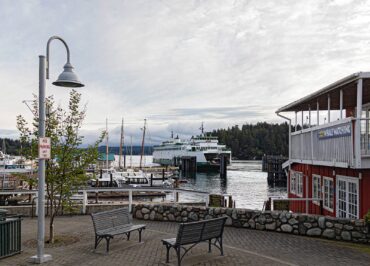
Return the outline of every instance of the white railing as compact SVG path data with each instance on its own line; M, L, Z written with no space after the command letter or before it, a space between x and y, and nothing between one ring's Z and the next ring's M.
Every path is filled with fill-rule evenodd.
M187 194L200 196L204 198L205 205L208 207L209 203L209 197L210 193L202 191L190 190L175 188L153 187L128 187L126 188L108 187L97 188L89 187L86 188L82 188L77 191L79 193L72 196L71 200L82 203L82 213L86 214L88 204L88 200L87 193L90 192L96 193L105 192L128 192L128 205L130 212L132 211L133 197L133 191L142 192L165 192L173 194L173 202L179 202L179 194ZM11 191L0 191L0 195L15 195L34 194L36 198L39 192L36 190L13 190ZM38 206L36 200L36 215Z
M336 121L326 124L305 129L292 133L291 138L291 159L294 160L309 161L324 165L340 165L344 167L352 166L354 163L354 139L353 135L354 131L353 126L353 118L346 118L341 120Z
M370 154L370 119L368 118L366 119L362 119L360 120L361 130L361 143L360 141L361 149L361 155L364 156L369 156Z
M179 202L179 194L183 193L184 194L190 194L194 195L203 196L205 201L206 206L208 207L209 201L209 194L211 193L201 191L197 191L191 190L170 188L158 187L159 188L151 187L143 187L121 188L107 187L105 188L87 188L78 190L79 193L82 193L82 213L85 214L88 203L87 193L90 192L98 193L101 192L128 192L128 203L129 211L132 212L133 196L133 191L148 192L168 192L173 193L173 202Z

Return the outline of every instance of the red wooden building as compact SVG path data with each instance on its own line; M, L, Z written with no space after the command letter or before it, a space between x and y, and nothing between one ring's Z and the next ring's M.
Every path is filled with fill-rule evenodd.
M288 181L288 198L297 198L296 204L291 204L291 210L349 218L362 218L370 209L370 72L359 72L346 77L329 85L324 88L287 105L276 111L277 115L288 120L291 126L289 131L289 159L284 166L289 168ZM305 200L298 201L299 197Z

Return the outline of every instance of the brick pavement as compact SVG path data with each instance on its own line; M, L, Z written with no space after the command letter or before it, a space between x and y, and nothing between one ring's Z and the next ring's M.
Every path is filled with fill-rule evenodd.
M219 251L215 248L211 254L207 253L207 244L201 244L195 247L184 259L182 265L370 265L370 247L333 241L326 241L317 239L271 232L232 228L227 227L224 234L224 246L225 256L219 256ZM97 252L93 252L94 237L91 219L89 216L73 216L71 217L58 217L56 221L57 234L67 234L80 237L80 241L71 245L51 248L46 248L46 253L53 255L53 261L43 265L133 265L137 266L146 265L165 265L165 249L159 241L164 238L173 237L177 229L177 223L145 221L147 228L143 233L143 243L138 243L138 233L133 233L129 242L120 238L111 240L111 250L109 254L105 254L105 242L102 242L98 248ZM23 245L23 252L19 255L0 260L0 265L29 265L28 258L36 254L36 249ZM25 218L22 224L22 242L36 237L37 219ZM176 257L172 250L169 265L176 265ZM135 223L143 223L143 221L134 220Z

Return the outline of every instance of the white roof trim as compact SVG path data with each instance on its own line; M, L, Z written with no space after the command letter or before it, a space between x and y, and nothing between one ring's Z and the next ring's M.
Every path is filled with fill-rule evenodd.
M352 74L333 83L317 91L306 96L291 103L280 108L275 112L278 113L286 111L287 111L296 105L300 105L304 102L311 100L323 94L325 94L335 89L340 86L342 86L350 82L363 78L370 78L370 72L358 72Z

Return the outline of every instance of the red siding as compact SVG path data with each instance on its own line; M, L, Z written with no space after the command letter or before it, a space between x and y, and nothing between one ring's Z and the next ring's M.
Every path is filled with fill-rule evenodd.
M322 177L321 181L323 182L323 176L333 178L334 186L334 205L333 212L323 209L323 215L336 216L336 175L340 175L358 178L361 172L362 177L359 181L359 214L361 219L365 215L370 208L370 169L363 169L359 170L346 168L342 168L322 166L302 164L296 164L291 165L292 170L302 172L304 177L303 180L303 197L312 198L312 181L313 183L312 175L315 174L319 175ZM299 201L291 203L291 210L297 212L305 212L305 202L297 202ZM313 203L309 203L309 213L320 214L321 210L319 206ZM295 194L288 193L288 198L298 198ZM306 195L306 178L308 178L308 195ZM290 177L288 183L288 187L290 192Z

